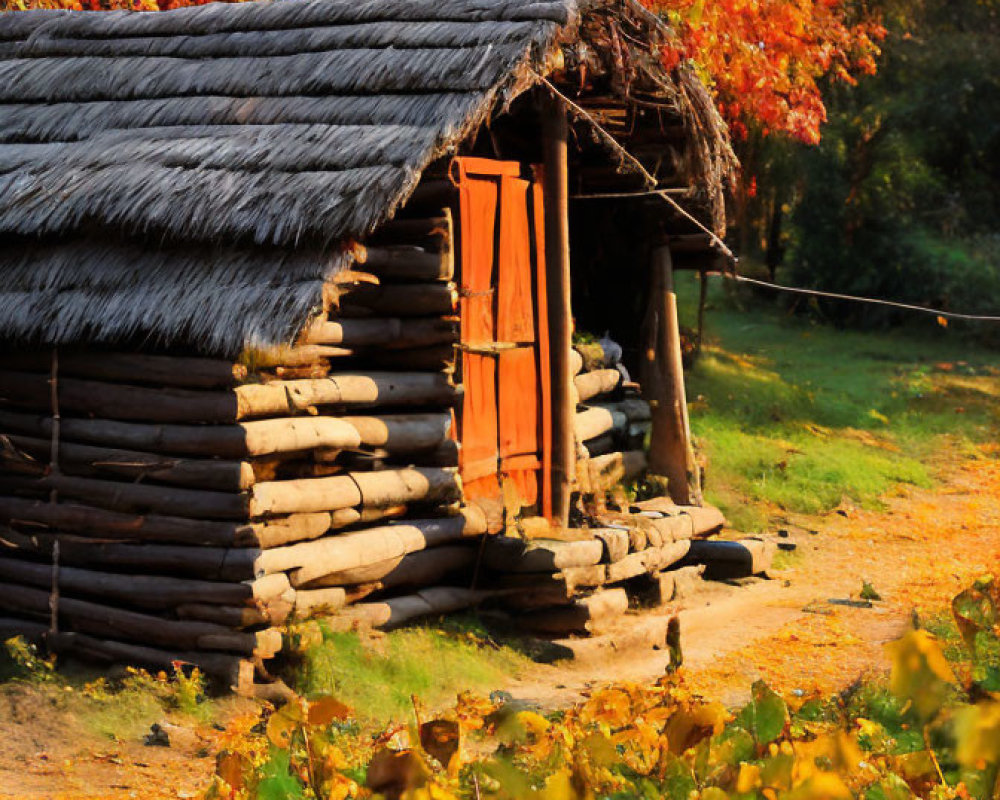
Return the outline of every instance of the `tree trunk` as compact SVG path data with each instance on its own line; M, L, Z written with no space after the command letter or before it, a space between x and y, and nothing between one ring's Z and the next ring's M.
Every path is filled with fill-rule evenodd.
M614 452L591 458L587 464L588 478L592 492L606 491L617 485L639 477L645 472L647 465L646 453L641 450L622 452Z
M316 406L370 406L451 405L456 398L456 391L447 376L433 373L413 372L374 372L366 374L354 372L332 375L325 379L276 382L264 385L246 385L237 388L240 418L275 415L285 415L310 410Z
M628 597L624 589L617 588L600 591L588 597L579 599L570 604L558 607L529 612L517 619L527 627L535 630L559 634L581 633L585 634L591 632L597 625L623 615L628 609Z
M472 526L463 515L449 518L407 521L347 534L328 537L312 542L269 551L263 555L263 564L268 573L292 569L291 579L294 586L304 586L328 575L370 566L401 557L410 552L460 540L467 536L476 535L482 532L478 525Z
M454 400L455 391L446 376L416 372L341 373L324 378L241 385L230 391L198 391L167 388L151 388L73 379L59 380L59 397L61 410L113 419L163 422L230 423L253 417L291 415L321 405L447 405ZM49 408L49 384L46 376L0 370L0 395L9 402L37 410Z
M338 610L347 604L347 594L343 588L333 587L305 590L299 590L296 594L294 612L297 617L306 617L318 613L330 612Z
M413 502L439 502L459 499L460 489L455 471L437 468L423 469L414 468L365 473L359 472L334 477L276 481L260 483L253 488L249 505L250 515L257 517L308 512L329 511L361 505L378 508Z
M60 633L49 637L49 643L56 652L98 661L123 663L149 667L160 670L172 670L175 664L195 664L205 673L220 680L226 685L235 688L253 682L253 663L247 660L219 653L166 650L139 645L101 639L77 633Z
M412 552L362 567L328 574L314 582L315 586L346 586L377 581L387 589L403 585L425 586L434 584L450 574L471 566L475 561L476 549L468 546L454 545Z
M79 632L99 636L108 636L156 646L191 649L228 650L252 656L257 651L257 635L235 632L223 626L207 622L172 620L62 596L59 601L58 614ZM2 583L0 593L0 607L23 613L48 615L50 592L10 583Z
M574 430L576 438L579 442L584 442L609 432L615 431L622 435L627 431L628 419L623 413L611 411L607 408L594 406L575 413L574 418Z
M598 539L592 539L568 542L551 540L533 540L529 543L508 537L496 537L486 540L483 556L483 563L492 569L501 571L550 573L565 568L595 565L601 561L604 550L603 545Z
M415 594L403 596L376 603L366 603L350 606L335 616L328 619L328 623L333 630L349 630L359 624L372 627L385 628L397 627L420 617L450 613L470 607L498 594L493 592L450 587L433 587Z
M141 515L124 513L72 503L54 503L0 495L0 521L17 529L36 530L40 527L73 534L112 539L222 547L255 547L264 549L296 541L318 538L332 528L340 528L361 521L362 514L350 508L330 513L299 514L253 523L224 522L151 514Z
M267 573L261 560L262 552L254 548L235 549L158 544L139 544L110 542L100 539L54 533L37 533L30 536L0 529L0 538L14 545L26 554L51 561L55 542L59 541L59 560L62 565L130 572L185 576L215 581L245 581L264 577Z
M385 284L361 284L344 292L339 306L346 315L349 309L364 309L364 316L375 315L395 315L407 317L438 316L454 314L457 304L458 296L454 285L450 282L441 283Z
M621 383L621 373L616 369L602 369L577 375L574 380L579 402L585 402L595 397L613 392Z

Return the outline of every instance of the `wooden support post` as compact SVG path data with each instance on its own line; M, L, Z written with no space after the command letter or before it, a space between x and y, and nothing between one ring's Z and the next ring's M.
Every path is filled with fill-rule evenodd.
M550 335L552 410L552 522L564 528L568 523L572 482L575 471L573 376L570 361L572 342L571 280L569 253L568 176L567 147L568 125L566 110L556 98L544 93L541 97L541 110L543 133L543 175L546 278Z
M685 390L676 296L674 289L672 261L669 247L663 245L653 248L651 259L651 301L655 318L656 334L653 348L645 353L645 358L656 363L648 365L658 378L646 391L651 391L652 423L648 470L667 477L670 496L675 503L683 505L700 504L700 486L691 441Z

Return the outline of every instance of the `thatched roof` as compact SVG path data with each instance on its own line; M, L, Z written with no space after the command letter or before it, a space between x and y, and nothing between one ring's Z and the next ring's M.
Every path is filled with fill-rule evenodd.
M348 262L338 244L371 232L409 196L426 164L455 146L547 69L552 51L578 30L576 0L282 0L234 5L214 4L154 14L35 11L0 15L0 337L37 344L138 341L195 347L205 352L233 355L245 346L287 340L319 300L322 281Z

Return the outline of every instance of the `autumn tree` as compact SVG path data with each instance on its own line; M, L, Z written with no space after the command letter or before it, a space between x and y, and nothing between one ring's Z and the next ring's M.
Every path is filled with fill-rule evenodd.
M713 88L723 115L728 119L737 135L745 135L752 125L764 132L780 132L807 143L818 143L826 112L820 85L825 78L854 84L858 76L875 72L880 40L886 35L877 15L872 15L849 0L644 0L650 9L665 17L676 34L675 44L663 54L668 65L687 58L696 65Z

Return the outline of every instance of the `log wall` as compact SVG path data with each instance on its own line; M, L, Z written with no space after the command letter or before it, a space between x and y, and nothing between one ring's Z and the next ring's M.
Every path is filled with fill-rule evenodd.
M187 356L69 350L26 352L6 347L0 360L0 598L4 630L45 635L52 647L106 660L128 660L168 669L172 660L191 661L228 682L243 682L283 648L282 626L295 618L336 612L365 597L415 608L406 598L416 590L442 587L443 611L478 599L464 596L478 538L487 531L484 515L463 504L451 423L458 392L453 376L458 325L450 215L391 223L370 246L358 249L358 264L329 284L323 314L310 322L291 346L245 353L238 363Z

